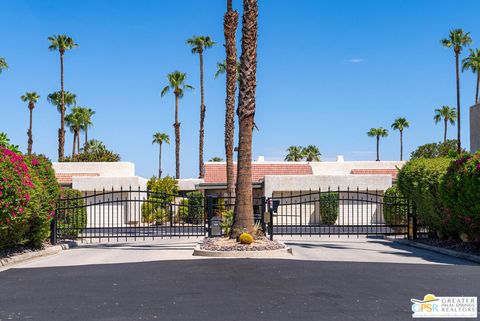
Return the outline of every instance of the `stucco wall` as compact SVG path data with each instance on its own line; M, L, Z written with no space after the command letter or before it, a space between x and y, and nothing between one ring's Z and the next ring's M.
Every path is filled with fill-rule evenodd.
M56 173L97 173L101 176L118 177L126 177L135 175L135 167L134 163L128 162L54 162L53 167Z
M476 104L478 105L471 106L470 109L470 151L473 153L479 150L480 150L480 104Z
M351 173L352 169L390 169L401 168L405 163L405 161L349 161L345 162L311 162L310 165L312 169L314 175L346 175Z
M77 189L81 191L100 191L104 189L111 191L112 189L116 191L121 190L119 189L128 190L131 186L132 190L146 190L147 179L140 177L136 176L124 177L82 177L78 176L72 178L72 188Z
M267 197L271 197L273 192L278 192L320 190L327 191L329 187L333 190L348 190L346 189L355 190L376 190L383 191L392 186L392 179L391 175L314 175L310 176L294 175L288 176L265 176L264 183L264 195Z

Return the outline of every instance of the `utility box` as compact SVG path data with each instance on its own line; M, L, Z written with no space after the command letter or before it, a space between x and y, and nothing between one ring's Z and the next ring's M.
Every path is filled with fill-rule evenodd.
M222 218L216 216L210 219L210 237L219 237L223 236L221 222L222 224Z

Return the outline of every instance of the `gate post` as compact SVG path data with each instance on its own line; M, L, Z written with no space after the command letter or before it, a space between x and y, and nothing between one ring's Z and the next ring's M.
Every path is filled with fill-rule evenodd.
M411 240L416 240L417 238L417 224L416 207L414 203L410 204L410 201L407 202L408 206L408 239Z
M211 220L213 216L213 197L211 196L207 196L207 222L208 226L207 229L208 237L211 237Z
M261 221L262 231L265 235L266 232L265 216L264 218L264 216L266 212L266 203L267 201L265 196L261 197L261 210L260 208L261 214Z
M273 202L271 198L270 198L266 201L268 202L268 206L269 220L268 227L270 240L273 240Z
M50 223L50 243L53 245L57 244L57 217L55 212Z

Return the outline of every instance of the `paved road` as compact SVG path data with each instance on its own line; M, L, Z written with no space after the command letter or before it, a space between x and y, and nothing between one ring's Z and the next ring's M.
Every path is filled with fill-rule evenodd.
M410 298L421 298L428 293L449 296L480 296L480 266L460 260L375 239L339 239L321 240L308 238L301 240L286 240L293 248L295 255L287 259L193 259L191 255L192 241L172 240L154 243L119 244L115 246L92 245L62 252L58 255L25 263L0 273L0 320L186 320L411 320Z

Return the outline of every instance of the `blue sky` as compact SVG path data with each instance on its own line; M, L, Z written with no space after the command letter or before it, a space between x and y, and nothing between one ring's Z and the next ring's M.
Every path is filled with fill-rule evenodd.
M405 155L421 144L442 140L442 126L433 123L433 109L443 105L455 106L455 74L453 53L438 43L453 27L471 31L475 46L480 46L479 2L463 0L334 1L306 0L259 0L258 84L256 122L260 130L254 133L253 153L274 161L282 159L288 146L314 144L319 146L323 160L332 160L340 153L348 160L375 160L375 140L366 136L369 127L388 127L397 116L405 116L412 125L405 133ZM13 142L26 151L28 110L19 98L25 91L35 90L42 96L34 112L34 150L56 160L58 117L57 110L46 102L46 95L59 89L59 59L57 53L48 51L47 36L66 32L81 46L65 55L65 87L78 95L77 104L95 109L94 126L89 133L91 137L104 141L108 147L121 154L122 160L136 162L138 174L148 177L157 172L158 147L151 144L151 135L157 131L168 132L173 143L164 150L164 172L174 175L174 96L160 97L161 88L166 85L166 74L177 69L188 73L188 80L197 90L186 94L180 103L182 177L196 177L198 173L199 87L198 57L191 54L184 40L195 34L208 34L219 44L205 53L206 134L205 159L224 155L224 77L214 79L216 63L223 60L223 16L226 0L142 1L37 1L3 0L0 27L0 56L7 59L10 69L0 75L0 131L6 131ZM470 72L461 75L463 144L469 147L467 107L473 103L475 79ZM398 132L391 131L389 137L381 141L381 159L394 160L399 158ZM66 151L71 152L72 137L68 132ZM455 129L449 126L449 136L454 137ZM241 1L236 0L233 5L241 10Z

